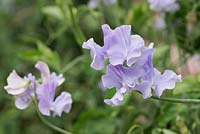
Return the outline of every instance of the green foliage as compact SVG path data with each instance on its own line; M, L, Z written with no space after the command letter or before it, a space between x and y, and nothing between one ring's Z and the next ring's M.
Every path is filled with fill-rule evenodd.
M161 70L168 68L177 68L181 66L177 65L172 66L170 54L171 44L176 44L182 53L180 60L189 54L200 53L200 5L198 0L178 0L181 7L179 12L166 14L167 29L163 30L154 29L154 18L156 14L150 10L148 3L143 0L119 0L116 4L112 6L100 4L97 8L93 9L87 6L87 0L37 0L0 0L0 48L0 82L0 134L33 134L37 133L46 134L55 134L57 133L49 129L38 120L32 104L25 110L21 111L15 108L14 103L14 99L3 90L3 86L6 85L6 79L10 71L14 68L22 76L32 70L36 61L41 60L47 62L55 72L63 72L66 79L65 83L61 88L70 92L73 98L73 108L69 114L65 114L60 118L46 118L55 124L76 134L174 134L196 134L200 133L200 105L177 104L173 104L166 102L160 102L150 99L144 100L139 93L127 96L123 105L118 107L110 107L103 103L103 98L110 98L116 90L111 89L105 93L101 88L101 75L106 71L98 72L90 68L91 59L88 51L82 50L81 45L87 39L93 37L99 44L103 44L102 38L101 25L107 22L112 28L124 24L128 24L132 25L133 33L142 35L147 43L155 42L156 50L154 61L155 65ZM198 76L185 76L182 83L177 84L176 88L172 91L166 92L164 95L171 97L182 98L193 98L200 99L200 75ZM192 28L188 31L188 23Z

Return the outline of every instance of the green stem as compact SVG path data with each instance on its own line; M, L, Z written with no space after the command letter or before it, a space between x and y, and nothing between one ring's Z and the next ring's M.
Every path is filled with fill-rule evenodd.
M50 122L45 119L40 113L37 106L37 102L34 97L33 99L32 97L32 102L34 103L37 114L39 118L47 127L51 128L51 129L63 134L72 134L72 133L62 129L56 126Z
M132 127L128 130L127 134L133 134L133 130L137 128L141 128L140 127L139 125L135 125L131 126Z
M200 104L200 99L182 99L168 98L161 98L153 96L150 98L153 99L161 101L165 101L175 103L185 103L196 104Z
M80 46L81 46L84 41L86 41L86 39L78 23L75 18L75 16L73 10L73 6L71 3L69 6L69 10L72 23L74 29L73 32L74 30L74 35L76 39Z
M65 65L63 69L62 68L61 73L63 73L63 74L73 67L75 65L81 61L82 61L86 58L85 57L81 55L81 56L78 57L73 60L69 63Z

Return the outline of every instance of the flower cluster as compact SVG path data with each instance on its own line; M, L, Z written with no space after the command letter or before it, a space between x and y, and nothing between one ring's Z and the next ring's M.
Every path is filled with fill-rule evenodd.
M113 30L107 24L103 24L102 28L104 36L104 46L100 46L94 42L93 38L89 39L88 41L83 43L83 48L90 50L91 56L93 60L90 66L96 70L102 70L105 65L105 60L110 61L106 68L106 74L102 76L102 82L104 87L108 89L115 87L116 91L115 95L110 99L104 99L105 103L109 105L116 106L122 104L125 94L130 93L135 90L139 91L142 94L143 98L148 98L152 96L152 88L155 92L156 96L160 97L165 89L173 89L176 82L181 82L181 75L176 75L173 71L167 70L162 74L154 67L152 61L154 52L153 43L151 43L147 48L142 37L138 35L131 35L131 25L123 25Z
M158 12L160 13L156 16L155 23L155 28L160 29L164 29L166 26L164 19L165 19L165 13L167 12L171 12L173 13L180 9L178 2L177 4L176 0L148 0L149 4L150 4L150 8L154 11Z
M18 75L15 70L12 71L8 77L7 80L8 85L4 87L8 94L14 95L15 99L15 104L18 109L23 109L27 108L31 101L31 97L37 99L38 108L39 110L43 115L50 116L50 115L52 111L54 116L61 116L62 112L66 112L67 113L70 111L72 102L71 95L70 93L66 92L62 92L59 96L55 98L55 95L57 87L61 85L64 81L65 80L62 74L58 75L57 76L55 72L51 73L47 64L43 62L40 61L36 63L35 68L39 70L41 74L41 78L38 80L36 80L35 75L34 77L31 73L26 76L23 78Z

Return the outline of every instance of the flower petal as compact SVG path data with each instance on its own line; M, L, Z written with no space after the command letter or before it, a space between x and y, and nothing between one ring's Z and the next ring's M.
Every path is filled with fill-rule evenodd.
M118 106L122 104L124 97L125 96L121 93L119 92L121 91L117 91L114 96L110 99L105 99L104 102L108 105L114 106Z
M9 93L7 94L15 95L19 95L24 93L28 87L28 85L27 85L29 81L29 80L24 79L19 76L16 72L14 69L9 75L7 79L7 81L8 85L3 88Z
M22 110L23 109L27 108L30 102L30 96L17 96L15 99L15 105L17 108Z
M123 64L123 63L126 59L130 45L131 45L131 35L130 37L131 31L131 26L129 25L125 25L118 27L108 34L110 35L104 36L104 43L105 47L107 50L106 52L110 62L112 65L116 65Z
M156 96L157 95L159 97L161 96L164 90L169 89L173 89L175 86L176 82L181 82L181 77L182 76L178 75L172 71L171 70L167 70L161 75L159 71L155 69L154 72L155 72L155 76L154 81L155 79L154 83Z
M86 43L85 41L82 47L84 47L82 48L88 49L90 50L91 56L93 59L92 64L91 62L91 67L97 70L100 70L104 68L105 56L104 51L103 53L103 48L99 46L99 45L94 42L93 38L89 39Z
M71 108L72 102L71 94L70 94L67 92L62 92L60 96L57 97L53 104L53 106L54 116L59 115L57 116L61 116L62 112L70 113L69 112Z
M41 76L44 81L48 79L50 76L50 71L48 66L45 62L39 61L35 64L35 68L39 70L41 74Z

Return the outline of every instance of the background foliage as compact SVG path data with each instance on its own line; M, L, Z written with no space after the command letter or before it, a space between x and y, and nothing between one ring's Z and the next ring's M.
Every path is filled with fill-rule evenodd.
M6 84L6 77L14 67L21 76L29 72L33 72L38 75L34 68L34 64L39 60L43 60L49 64L52 70L59 73L63 73L66 79L65 84L57 91L66 90L72 94L73 98L73 108L69 114L65 114L60 118L49 117L48 119L57 125L71 131L76 134L124 134L128 132L136 134L195 134L200 133L200 105L178 104L173 104L149 99L143 100L140 94L136 93L126 97L125 104L119 107L111 107L104 104L103 99L112 96L113 90L105 92L101 89L100 76L105 70L100 73L90 68L90 64L91 60L88 52L81 48L82 42L87 40L88 38L93 37L97 43L102 44L102 38L101 25L106 23L114 27L124 24L128 24L132 25L132 30L134 34L139 34L143 36L147 43L155 42L156 53L154 64L161 70L168 68L171 69L178 69L191 55L200 53L200 2L197 0L179 0L180 10L173 14L169 12L166 16L167 28L163 30L154 29L154 17L156 13L150 10L147 1L141 0L120 0L114 5L103 5L101 2L97 8L92 9L87 6L88 0L28 0L0 0L0 7L0 82L0 134L33 134L37 133L46 134L55 134L56 132L50 130L39 121L31 104L26 110L21 111L15 108L12 97L6 94L2 87ZM180 98L200 98L200 76L184 76L183 83L178 84L175 90L165 92L165 96ZM170 55L171 46L175 44L178 48L180 57L180 63L172 64Z

